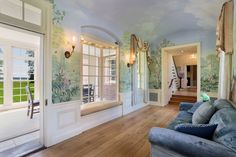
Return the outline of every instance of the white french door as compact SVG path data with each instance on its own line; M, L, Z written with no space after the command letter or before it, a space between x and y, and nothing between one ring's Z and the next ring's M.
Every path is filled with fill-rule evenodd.
M38 64L34 77L37 81L33 80L36 82L33 88L38 88L38 92L35 92L36 97L38 97L40 101L40 140L43 145L47 145L47 132L48 126L50 126L48 118L49 116L48 108L44 106L47 101L50 105L51 99L51 67L51 56L50 51L51 25L52 21L51 19L52 9L52 5L47 1L42 0L38 1L30 0L0 0L0 24L4 27L20 33L29 34L33 36L37 36L39 39L38 49L31 48L20 45L10 44L6 48L10 55L14 54L12 49L15 47L19 49L16 51L23 51L32 50L37 51L38 56L33 59L29 57L25 58L21 56L7 56L15 59L15 61L19 62L27 60L29 62L33 62ZM0 66L5 71L11 71L15 69L17 72L17 64L12 64L10 60L9 63L8 69ZM14 102L14 93L7 94L8 98L13 97L12 102ZM19 97L19 101L24 100L24 97L20 95L16 95L15 97ZM10 90L14 86L8 83L7 89ZM3 99L4 95L2 96L0 95L0 104ZM0 93L3 88L5 93L5 87L0 87ZM0 77L5 74L0 71ZM2 57L6 57L0 55L0 65ZM12 76L7 74L8 78ZM2 50L6 50L3 47ZM19 77L16 78L19 79Z

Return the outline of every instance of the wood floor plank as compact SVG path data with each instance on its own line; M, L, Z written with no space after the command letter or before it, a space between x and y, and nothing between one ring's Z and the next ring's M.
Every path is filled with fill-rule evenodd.
M148 133L151 127L166 127L171 120L175 117L178 112L178 105L169 105L165 107L149 106L127 115L116 119L91 129L79 135L47 149L33 154L29 156L34 157L97 157L146 157L150 156L150 144L148 140Z

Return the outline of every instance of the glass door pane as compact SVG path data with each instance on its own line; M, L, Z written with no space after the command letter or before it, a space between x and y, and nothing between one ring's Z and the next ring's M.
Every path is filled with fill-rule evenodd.
M42 12L39 8L33 6L26 3L24 5L24 19L27 23L28 22L41 26L41 22Z
M23 20L22 19L22 8L23 6L22 1L18 0L0 0L0 13L10 16L15 18Z

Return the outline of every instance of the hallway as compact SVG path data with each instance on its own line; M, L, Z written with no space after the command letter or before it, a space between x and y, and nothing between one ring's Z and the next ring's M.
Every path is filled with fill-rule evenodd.
M165 107L149 106L144 108L120 118L114 120L89 130L75 137L56 145L32 155L30 157L62 157L66 156L69 157L74 156L85 157L112 157L150 157L150 144L148 140L148 133L151 127L166 127L171 120L175 117L178 111L178 105L169 105Z

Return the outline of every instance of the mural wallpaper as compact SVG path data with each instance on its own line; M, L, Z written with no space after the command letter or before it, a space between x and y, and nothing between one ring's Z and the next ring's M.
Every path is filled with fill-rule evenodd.
M130 68L127 67L127 63L129 58L130 50L130 38L131 34L129 32L125 32L123 35L121 40L123 44L120 50L120 89L119 89L121 93L130 91L131 89L131 72Z
M80 98L80 73L79 68L80 70L79 62L80 64L79 58L80 60L79 54L76 50L73 52L73 56L68 59L65 58L64 54L65 50L71 48L69 47L70 43L67 41L64 29L61 25L61 23L66 15L65 11L59 11L53 1L51 1L53 4L53 10L54 8L53 17L52 39L52 51L53 49L52 58L52 72L53 70L52 77L52 102L55 103L68 102L66 101L79 100Z
M201 90L202 92L206 92L217 93L218 86L219 72L219 60L216 54L214 45L212 45L212 47L210 51L209 52L204 49L202 49L201 56ZM160 43L156 49L156 51L152 51L152 57L153 63L149 66L150 70L150 74L149 79L150 79L149 84L149 88L152 89L160 89L161 87L161 48L177 45L179 44L173 43L167 39L163 39ZM193 41L189 40L191 41L186 41L182 43L190 43ZM216 38L212 38L213 41ZM204 41L200 42L203 43Z
M212 0L214 1L204 0L193 1L187 0L171 0L163 2L162 0L149 0L145 1L141 0L108 0L100 0L99 3L94 0L72 0L68 1L62 0L48 0L54 4L53 31L53 102L56 103L80 99L79 78L80 73L79 68L80 59L79 52L74 53L70 59L64 59L64 53L65 49L70 48L67 39L74 35L79 39L81 32L81 26L86 25L93 25L108 29L119 37L123 43L120 54L120 92L129 92L131 88L131 77L129 68L127 68L127 56L129 53L130 34L135 34L151 44L151 52L153 63L149 65L150 73L150 79L149 84L150 88L160 89L161 85L161 48L168 46L199 42L201 43L201 90L208 92L216 92L218 79L218 60L215 54L215 37L216 23L222 4L227 0ZM76 47L79 51L79 43Z
M152 89L161 89L161 58L161 52L162 48L171 46L175 46L175 44L165 39L163 39L157 47L156 50L151 51L151 57L152 61L150 65L149 66L149 88Z

